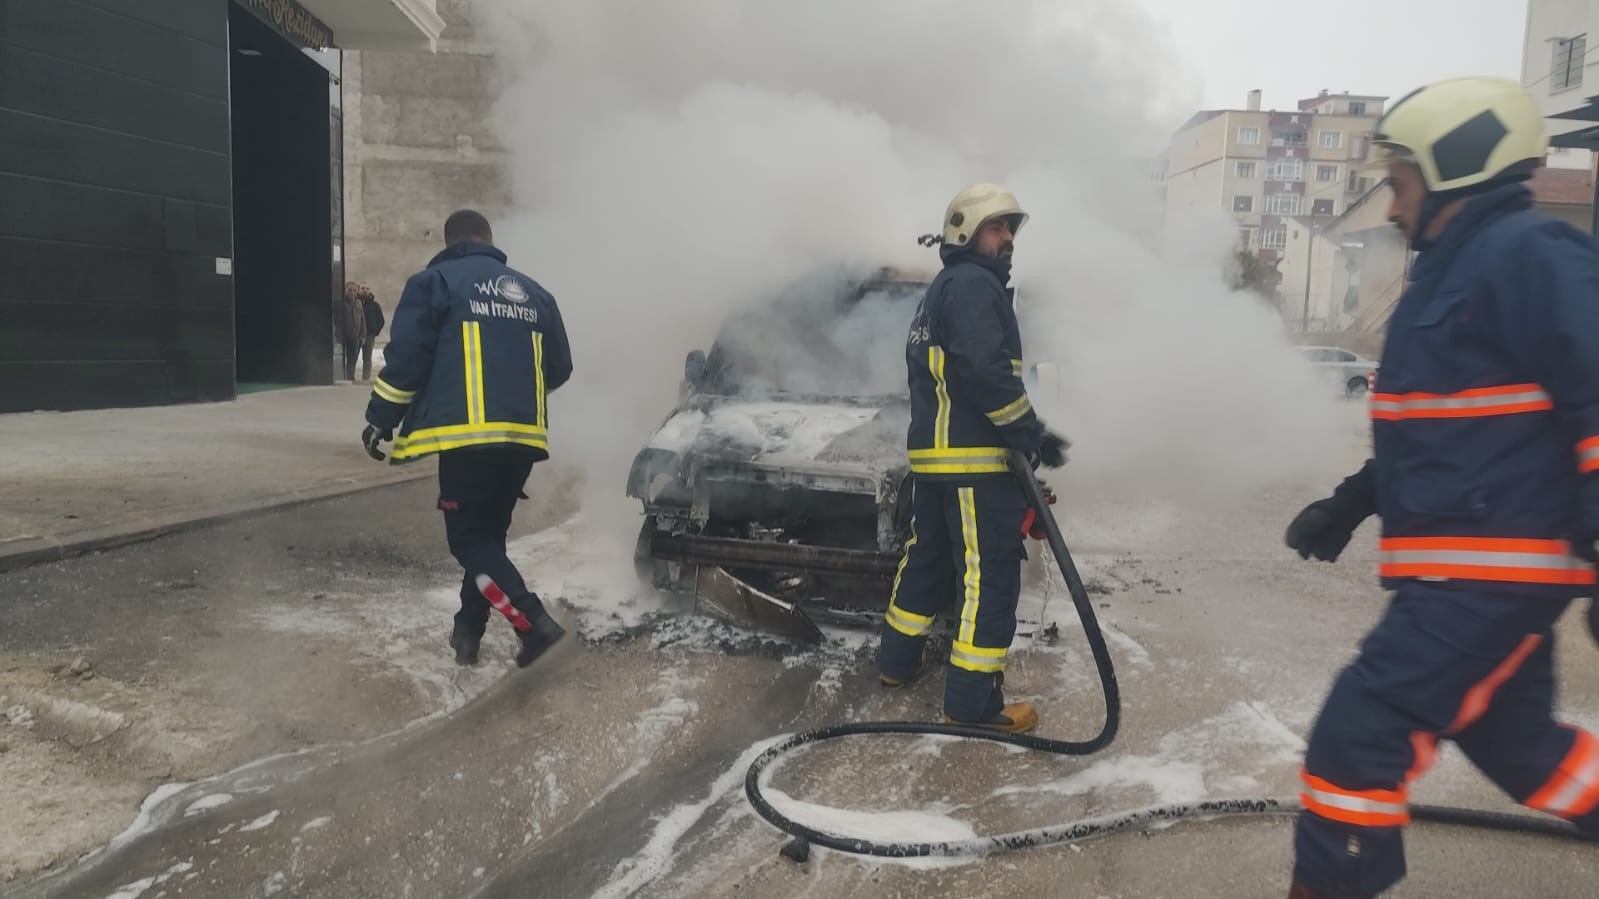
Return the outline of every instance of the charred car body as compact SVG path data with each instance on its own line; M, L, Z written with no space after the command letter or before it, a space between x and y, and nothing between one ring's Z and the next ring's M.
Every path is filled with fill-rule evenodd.
M909 528L909 468L904 447L909 415L902 341L929 280L884 270L867 277L829 276L810 279L727 321L709 351L689 353L679 404L636 456L628 478L627 494L643 502L645 517L634 558L640 575L660 589L693 594L707 610L801 637L819 637L810 617L876 622L880 618Z

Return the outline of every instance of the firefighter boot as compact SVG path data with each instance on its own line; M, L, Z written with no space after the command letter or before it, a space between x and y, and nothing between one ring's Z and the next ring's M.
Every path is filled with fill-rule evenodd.
M472 632L457 624L452 631L449 640L449 646L455 651L455 663L462 666L474 666L478 663L481 634Z
M1025 702L1006 703L1000 711L983 721L958 721L946 715L945 722L951 724L983 727L1010 733L1027 733L1034 729L1038 722L1038 716L1033 704Z
M527 630L520 630L516 632L521 643L521 647L515 659L517 667L524 668L529 666L564 636L566 632L557 622L544 611L540 610L526 617L532 626Z

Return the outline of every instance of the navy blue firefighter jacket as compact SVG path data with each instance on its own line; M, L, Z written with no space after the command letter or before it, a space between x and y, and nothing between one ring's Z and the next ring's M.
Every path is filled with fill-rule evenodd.
M1594 564L1573 555L1572 540L1587 545L1599 536L1599 248L1589 236L1563 222L1531 212L1531 193L1518 182L1476 197L1451 221L1435 245L1421 253L1391 321L1371 406L1374 452L1372 461L1339 491L1364 495L1382 518L1380 575L1390 589L1414 578L1464 590L1564 598L1593 592Z
M488 244L464 242L445 249L408 281L394 311L384 367L375 382L366 419L379 428L398 428L391 460L407 462L434 453L470 447L512 445L530 447L540 460L548 457L547 395L568 381L573 367L566 333L555 299L533 279L507 266L505 253Z
M906 346L911 415L908 437L909 461L916 478L967 483L1006 472L1009 449L1030 453L1038 451L1044 431L1023 386L1022 347L1012 291L1006 287L1010 272L1009 260L990 259L961 248L944 248L941 254L945 265L929 286L913 318Z

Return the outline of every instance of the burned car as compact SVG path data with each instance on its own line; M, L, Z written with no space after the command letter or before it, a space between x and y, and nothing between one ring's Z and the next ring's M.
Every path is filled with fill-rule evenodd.
M689 352L679 404L637 454L628 477L627 494L642 501L645 515L634 560L640 575L659 589L694 594L701 609L802 638L820 638L812 618L862 622L879 621L909 528L909 468L904 448L910 409L904 371L904 336L929 279L883 269L865 277L830 275L811 278L726 321L708 352Z

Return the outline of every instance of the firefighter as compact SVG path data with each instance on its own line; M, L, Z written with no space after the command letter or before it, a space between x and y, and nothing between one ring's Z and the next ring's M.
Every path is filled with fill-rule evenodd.
M879 661L882 683L896 688L922 671L926 641L938 612L958 598L959 619L950 654L944 701L945 720L1015 732L1031 731L1038 719L1031 704L1004 702L1002 683L1008 649L1014 635L1023 551L1021 530L1028 503L1006 463L1010 449L1022 450L1035 464L1064 465L1067 441L1046 431L1032 408L1022 381L1022 346L1009 283L1014 235L1028 218L1010 192L986 182L963 189L947 207L941 238L943 267L928 288L913 318L906 349L911 406L908 446L913 476L912 533L896 576L882 636Z
M1571 820L1585 833L1599 835L1599 738L1553 719L1553 626L1573 598L1594 591L1599 512L1599 246L1573 226L1532 212L1527 180L1548 151L1541 114L1533 99L1514 81L1467 77L1426 86L1396 103L1375 127L1373 167L1385 168L1394 192L1389 216L1418 252L1411 282L1393 313L1373 397L1373 458L1329 497L1310 505L1289 525L1285 541L1303 557L1335 561L1361 522L1373 513L1381 517L1380 574L1393 599L1354 660L1337 678L1309 738L1302 775L1304 808L1296 824L1293 899L1375 896L1405 876L1402 836L1410 784L1433 764L1440 741L1450 741L1505 792L1527 806Z
M564 635L506 555L506 538L515 505L534 463L548 458L547 395L567 381L573 368L566 334L555 299L531 278L507 266L505 254L495 247L489 222L477 212L464 210L451 214L444 226L445 249L408 281L394 312L386 363L374 385L361 438L370 456L382 460L381 442L393 439L392 462L406 462L438 453L439 498L450 551L464 569L459 610L449 642L459 665L475 665L492 606L509 620L522 644L515 663L524 668Z

